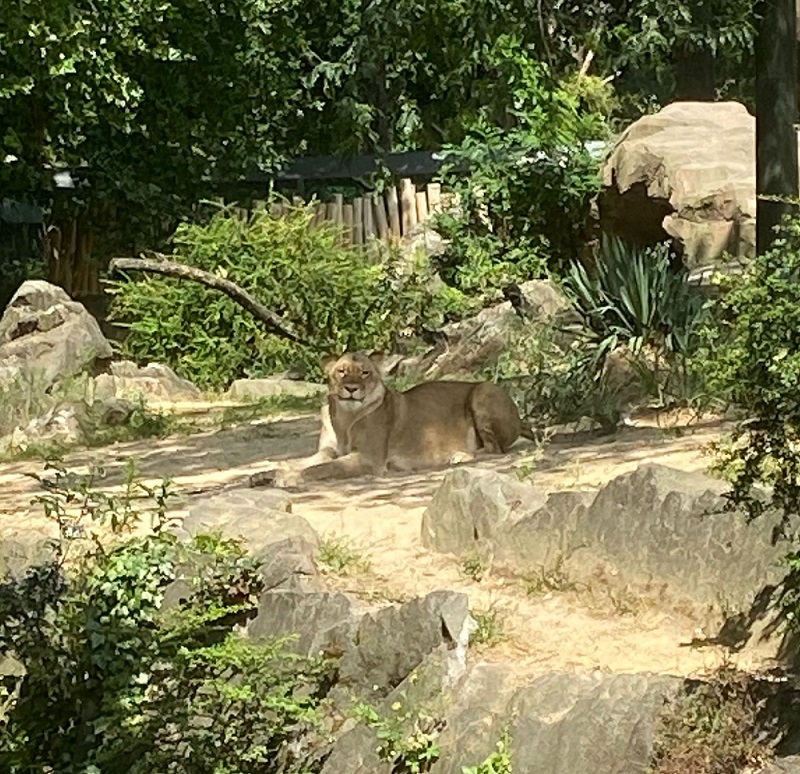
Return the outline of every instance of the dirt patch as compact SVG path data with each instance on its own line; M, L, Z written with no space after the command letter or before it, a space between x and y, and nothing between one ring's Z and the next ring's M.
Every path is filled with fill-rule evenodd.
M313 485L293 496L293 511L307 519L321 535L345 536L369 558L372 570L351 577L331 578L331 584L369 599L404 599L445 588L468 593L474 610L495 609L504 638L500 644L479 654L487 661L513 661L520 675L556 670L625 672L640 671L688 675L719 665L730 655L715 647L698 649L687 646L697 633L690 618L599 589L527 594L525 584L489 573L477 582L462 572L462 559L424 551L419 540L421 516L446 471ZM299 416L263 421L225 430L154 441L135 442L70 455L64 464L74 470L97 464L106 467L105 487L119 485L127 461L134 457L142 477L155 482L167 475L184 494L179 510L184 510L203 491L227 485L245 485L249 474L289 458L313 453L319 426L315 417ZM711 419L689 425L673 416L664 428L649 420L607 439L587 435L564 434L554 437L531 469L530 480L542 489L595 488L647 461L689 470L703 469L708 463L704 449L724 430L721 422ZM0 536L7 536L21 529L50 529L31 499L40 486L29 474L41 472L43 464L29 461L0 465ZM479 467L508 472L535 454L535 446L521 441L510 455L477 461ZM734 659L741 668L753 668L752 656L741 654Z

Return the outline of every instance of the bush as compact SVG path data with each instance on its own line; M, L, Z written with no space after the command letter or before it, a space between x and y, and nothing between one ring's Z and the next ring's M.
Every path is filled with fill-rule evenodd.
M695 357L701 346L701 332L707 319L706 300L698 289L689 284L687 270L666 244L643 248L634 248L617 239L603 235L598 255L589 270L576 261L571 264L564 281L564 288L580 320L580 325L572 330L584 343L599 367L610 353L624 346L632 369L636 371L644 389L662 405L671 400L683 403L698 398L703 390L702 375Z
M256 566L235 542L208 535L184 548L164 530L167 489L145 490L156 501L154 534L104 547L100 542L76 562L65 563L73 509L113 525L123 535L143 515L132 504L142 487L131 481L124 497L115 500L94 489L93 479L60 472L41 499L63 536L53 561L33 568L21 579L8 579L0 588L0 655L12 654L26 669L20 685L7 687L12 698L5 724L0 718L0 768L12 774L34 771L93 774L105 771L229 774L318 771L311 745L297 744L318 726L320 701L328 688L328 663L293 656L281 642L258 644L241 639L232 629L254 611L262 585ZM192 581L188 600L163 609L164 590L183 568Z
M771 250L755 258L741 275L724 280L724 294L715 306L713 322L707 333L707 350L709 361L709 380L712 390L729 400L738 410L742 418L735 427L729 442L716 445L716 468L730 480L729 504L733 508L742 508L754 519L771 507L783 516L782 536L798 544L797 518L800 512L800 325L800 219L786 224L781 238ZM789 557L789 574L785 582L784 613L793 627L800 625L800 554L795 550Z
M586 109L584 95L573 86L554 82L545 64L535 59L513 36L500 36L490 57L500 83L510 83L509 103L515 106L502 117L478 114L471 123L461 145L447 148L447 161L442 178L458 195L458 209L439 218L437 226L452 242L439 264L443 280L467 292L482 292L511 282L544 276L546 272L578 254L584 242L592 197L599 188L599 165L586 148L585 141L606 138L608 130L601 114Z
M235 378L260 376L301 364L312 377L320 373L319 355L348 349L388 347L405 330L441 316L442 308L428 286L429 277L401 268L394 254L376 264L364 250L342 246L340 231L330 223L313 225L313 207L301 207L278 219L260 211L245 221L225 210L215 213L207 224L185 223L174 235L174 260L223 275L253 293L261 302L281 315L310 346L305 348L266 332L261 324L228 298L192 283L150 277L113 284L112 316L130 329L123 348L125 355L140 362L157 360L173 367L179 374L206 388L221 388Z

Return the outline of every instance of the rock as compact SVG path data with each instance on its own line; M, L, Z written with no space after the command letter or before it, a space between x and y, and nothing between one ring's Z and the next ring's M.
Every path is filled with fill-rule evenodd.
M323 385L315 383L284 378L272 378L248 379L238 379L233 382L224 396L226 400L234 400L238 401L253 400L283 396L289 396L301 398L308 398L316 396L323 396L328 389Z
M506 724L511 720L507 713L508 706L519 684L513 667L490 664L476 664L453 691L453 699L446 713L446 724L438 741L444 754L431 770L440 774L462 774L462 767L477 766L496 750L496 744L502 735ZM514 771L525 771L515 763Z
M15 293L0 320L0 380L22 376L35 382L41 392L82 371L91 369L97 361L108 360L112 355L111 346L102 334L96 321L81 304L71 300L61 288L40 280L30 280L23 283Z
M54 557L53 542L52 538L38 531L30 530L26 531L18 531L12 535L0 538L0 582L8 578L18 578L24 575L29 568L49 561Z
M184 539L195 535L219 532L226 537L240 539L248 552L255 557L264 557L267 549L288 539L300 538L316 549L318 542L318 536L306 519L291 513L291 499L286 493L276 490L241 489L229 491L204 499L193 505L177 532Z
M510 723L511 755L515 768L521 771L547 771L553 774L573 774L577 772L608 774L646 772L651 758L657 717L667 696L677 691L683 682L678 678L641 674L625 674L597 677L556 673L537 678L514 695L507 710L507 717L516 718Z
M372 696L382 696L406 678L432 651L442 648L447 652L447 662L442 680L445 685L454 683L466 669L466 653L470 633L474 628L474 622L469 613L469 604L466 595L447 591L437 591L399 606L390 606L365 615L359 622L355 638L357 646L346 651L340 664L340 679L355 690L364 689ZM437 690L444 688L441 682Z
M316 546L305 539L296 535L270 545L260 554L261 562L259 569L265 584L265 590L320 591L324 589L315 560Z
M571 580L588 581L601 569L609 582L657 594L681 606L688 603L705 616L710 626L740 627L737 637L748 639L758 601L782 580L784 571L778 563L787 548L773 544L772 535L778 520L767 515L749 525L742 514L722 512L725 484L699 473L690 473L657 465L645 465L610 482L598 492L568 491L545 495L537 489L502 474L465 468L450 470L423 516L422 543L433 550L461 553L478 550L493 557L496 564L506 566L521 574L552 568L554 562L562 562Z
M789 756L784 758L778 758L772 761L762 770L760 774L800 774L800 756Z
M400 245L400 252L407 262L413 261L421 255L427 258L439 256L443 254L447 248L448 243L430 224L420 223L413 227L409 233L403 236Z
M506 475L471 467L459 467L448 471L422 516L421 541L424 547L445 553L459 554L477 549L491 550L498 535L520 518L545 504L546 497L535 488Z
M351 647L360 615L355 603L344 594L327 592L306 593L295 591L269 591L262 594L259 603L257 616L248 624L247 635L256 640L297 636L286 645L292 651L309 656L317 656L322 652L334 655L341 655Z
M520 330L523 321L510 300L482 310L476 316L446 326L443 330L445 338L445 349L428 367L424 377L428 379L436 379L447 375L472 374L481 368L492 365L500 354L509 344L514 334ZM544 325L553 321L560 315L566 315L571 308L568 301L551 280L534 280L520 284L519 288L526 325Z
M182 401L198 400L202 398L202 393L193 383L180 377L170 367L153 362L142 368L130 361L117 361L110 364L108 373L98 375L94 381L94 399L128 398L167 401Z
M726 255L751 258L755 252L755 120L743 105L733 102L674 102L654 114L641 117L623 132L606 159L603 170L604 189L599 200L601 225L604 229L633 243L650 244L673 237L682 247L684 261L690 268L717 263Z

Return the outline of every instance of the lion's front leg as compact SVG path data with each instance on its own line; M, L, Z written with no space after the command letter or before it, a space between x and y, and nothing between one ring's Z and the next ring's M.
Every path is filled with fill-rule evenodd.
M364 455L358 452L354 452L328 461L306 467L301 472L303 481L316 481L351 478L369 474L379 475L385 472L386 466L384 461L377 462L370 460Z

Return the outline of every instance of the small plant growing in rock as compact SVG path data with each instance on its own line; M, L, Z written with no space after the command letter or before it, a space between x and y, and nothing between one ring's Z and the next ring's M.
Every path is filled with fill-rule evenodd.
M757 697L757 678L725 664L708 680L689 687L672 700L668 700L658 720L649 774L737 774L744 771L760 771L764 762L771 757L774 744L769 738L773 735L761 720L763 701Z
M317 558L323 569L333 574L345 576L370 572L371 567L369 559L356 549L350 539L344 535L336 537L328 537L320 541Z
M476 582L480 582L488 570L488 563L479 553L472 553L464 558L461 565L461 572L467 577Z
M388 717L383 716L373 707L363 703L356 706L355 716L376 732L379 742L377 751L381 759L392 764L392 774L422 774L429 771L431 767L440 757L438 738L444 722L424 712L405 711L401 702L397 701L392 704L391 708L393 715Z
M510 736L507 730L505 730L496 744L496 749L480 764L476 766L462 767L462 774L512 774L513 770L510 752Z
M473 611L472 614L477 626L470 640L470 644L475 645L482 645L488 647L492 647L505 640L507 636L504 631L504 616L494 603L486 609L481 611Z
M565 567L565 559L564 555L559 555L552 567L548 568L541 566L537 572L523 577L524 588L527 595L535 595L557 592L576 591L582 586L571 579Z

